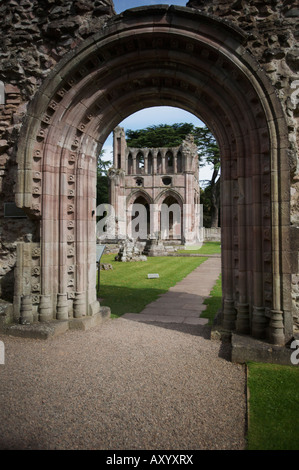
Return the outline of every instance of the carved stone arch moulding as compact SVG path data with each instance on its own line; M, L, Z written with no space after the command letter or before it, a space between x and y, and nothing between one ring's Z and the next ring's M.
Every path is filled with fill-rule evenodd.
M108 21L103 30L63 58L45 81L29 107L18 146L18 177L16 202L34 217L40 218L41 234L39 321L55 318L65 319L67 314L77 317L94 314L99 307L96 296L95 241L95 216L96 168L97 154L108 135L124 118L143 108L158 105L177 106L195 114L210 127L220 146L222 167L221 212L222 227L223 327L227 332L236 331L260 338L266 337L276 344L285 343L291 336L291 304L289 262L289 172L286 154L288 146L286 122L280 102L263 71L243 46L245 34L232 25L188 8L160 6L129 10ZM184 170L188 177L188 166Z
M159 208L163 202L168 196L172 196L182 208L184 203L182 195L176 190L168 188L167 188L165 189L164 189L159 193L155 199L155 204L157 204Z
M141 197L145 199L145 200L149 205L154 203L153 202L152 198L147 192L147 191L140 188L139 188L132 191L131 192L127 197L126 200L126 204L128 208L131 204L134 204L137 198Z

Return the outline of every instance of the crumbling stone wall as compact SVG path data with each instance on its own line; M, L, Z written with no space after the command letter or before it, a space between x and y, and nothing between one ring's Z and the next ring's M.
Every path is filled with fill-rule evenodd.
M85 39L101 29L106 20L115 13L112 0L8 0L0 3L0 205L0 296L11 297L13 292L9 287L16 256L16 241L39 241L39 220L31 220L3 219L3 202L13 202L16 177L16 162L15 158L19 132L29 103L45 78L66 53L74 48ZM246 47L257 60L265 71L284 107L289 130L289 159L291 178L291 214L292 259L294 313L299 318L299 270L298 266L299 212L299 170L298 147L299 88L298 59L298 22L299 10L296 0L189 0L187 6L219 17L236 25L248 34Z
M295 322L299 328L299 248L298 244L299 234L299 158L298 153L299 141L299 9L297 0L234 0L189 0L187 6L216 16L235 24L248 34L246 47L257 60L266 73L280 99L285 111L289 132L289 160L291 179L291 202L290 207L291 217L292 271L292 282L293 290L292 294Z
M32 99L44 79L65 54L74 48L82 41L101 29L106 20L115 13L112 0L9 0L1 3L0 8L0 165L0 297L12 301L13 289L13 269L16 259L16 242L21 241L39 241L39 221L30 219L4 219L4 202L14 202L14 189L16 181L16 150L19 132L29 103Z

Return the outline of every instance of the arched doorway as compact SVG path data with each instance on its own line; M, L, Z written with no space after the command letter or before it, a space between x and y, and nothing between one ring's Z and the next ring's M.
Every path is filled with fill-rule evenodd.
M111 130L126 117L142 108L163 104L177 106L193 113L206 123L215 136L220 147L222 164L222 192L221 196L223 301L223 329L252 335L259 338L266 337L275 344L284 344L292 334L290 276L289 269L289 177L285 119L279 102L268 80L243 45L244 37L239 29L194 10L178 7L154 6L130 10L110 20L103 30L64 58L48 77L28 109L28 116L22 131L18 149L18 180L16 201L30 216L40 220L40 249L36 251L35 263L40 269L38 294L33 303L41 321L56 317L59 294L69 300L68 310L76 317L95 312L98 308L95 287L95 184L96 155ZM17 282L15 290L15 312L19 311L22 289Z
M160 193L155 201L159 215L159 232L162 240L176 240L181 242L179 243L184 243L184 219L183 202L181 196L176 191L172 190L165 190Z
M146 194L142 192L137 192L134 196L130 198L132 200L127 204L128 218L128 225L127 234L131 237L135 239L139 238L140 240L145 241L150 234L150 230L151 218L150 213L151 207L150 209L151 202Z

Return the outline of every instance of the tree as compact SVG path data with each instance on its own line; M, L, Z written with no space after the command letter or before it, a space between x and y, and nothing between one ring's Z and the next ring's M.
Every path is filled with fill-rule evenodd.
M96 199L97 206L101 204L108 203L109 201L109 184L107 172L111 165L111 161L107 161L103 160L104 151L101 151L101 152L98 158L97 171L97 201Z
M179 146L188 134L193 134L195 142L198 148L198 156L201 168L208 164L213 166L213 170L211 179L205 188L202 193L202 199L204 201L204 219L206 224L211 227L218 227L219 221L220 191L220 154L217 142L210 130L206 127L196 127L192 124L188 123L180 123L171 125L162 124L155 126L150 126L144 129L138 130L126 130L126 137L128 147L143 148L172 147Z
M202 167L207 164L214 166L211 179L208 185L205 189L205 199L210 199L210 207L209 211L210 217L210 227L218 227L219 225L220 192L220 151L216 140L210 130L206 127L199 127L195 128L193 133L195 138L195 141L198 147L198 153L201 168Z
M128 147L139 148L148 148L171 147L175 147L179 146L187 135L193 132L194 128L193 124L183 123L170 125L162 124L155 126L150 126L144 129L138 130L126 130L126 139Z

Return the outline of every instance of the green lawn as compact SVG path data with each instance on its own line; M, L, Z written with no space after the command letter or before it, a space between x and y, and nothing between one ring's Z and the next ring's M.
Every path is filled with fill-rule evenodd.
M299 366L285 366L269 364L255 363L248 363L249 410L248 450L299 450Z
M221 252L221 243L219 242L207 242L203 244L203 245L200 249L194 250L185 249L183 250L178 250L178 253L203 254L208 254L206 255L216 254L220 254Z
M172 286L183 279L197 267L207 259L194 257L187 258L163 257L148 257L147 262L131 262L125 263L114 261L115 255L110 254L102 256L101 263L109 263L113 265L113 270L101 271L100 276L100 290L101 306L110 306L111 310L112 318L120 316L125 313L139 313L146 305L155 300ZM159 279L148 279L147 274L159 274Z
M222 306L222 279L221 274L215 284L215 285L210 294L209 298L205 299L204 304L205 305L207 305L206 309L202 312L201 317L202 318L207 318L209 321L209 326L212 326L215 316Z

